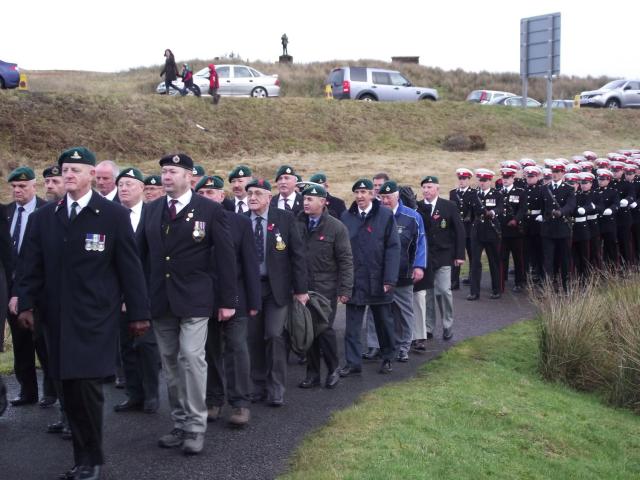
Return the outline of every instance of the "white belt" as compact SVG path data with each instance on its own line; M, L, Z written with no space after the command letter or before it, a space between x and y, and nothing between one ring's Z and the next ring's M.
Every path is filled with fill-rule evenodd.
M530 215L537 215L541 214L542 211L540 210L531 210L530 213Z
M598 219L598 215L597 214L595 215L589 215L587 216L587 220L596 220Z
M575 220L576 224L577 223L585 222L587 219L587 217L576 217Z

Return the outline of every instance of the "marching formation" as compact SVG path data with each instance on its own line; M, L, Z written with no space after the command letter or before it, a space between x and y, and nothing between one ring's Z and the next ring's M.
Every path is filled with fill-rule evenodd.
M167 384L172 423L157 444L163 448L181 448L186 455L202 452L207 423L222 419L225 403L231 407L228 425L241 428L251 422L251 403L263 402L276 408L285 406L287 364L293 361L307 366L299 388L335 388L343 379L362 374L362 361L379 361L379 374L392 374L394 362L407 363L411 354L426 350L440 317L444 341L454 337L453 291L469 285L468 301L481 299L482 253L488 261L492 299L500 299L512 274L511 291L521 293L531 284L550 279L566 290L571 276L582 279L599 269L638 262L640 253L640 209L636 200L640 183L640 150L621 150L601 158L591 151L566 159L503 161L499 170L457 168L457 187L444 199L437 175L424 175L420 181L421 198L383 172L353 182L351 206L331 194L327 174L317 173L304 181L289 164L281 166L274 175L276 195L269 180L255 176L248 165L237 165L228 175L229 197L222 176L209 175L186 154L170 154L159 159L160 175L145 176L135 167L120 169L113 161L100 161L84 146L62 151L57 164L43 170L47 200L36 196L36 175L30 167L18 167L8 177L14 200L0 216L0 259L7 275L0 275L0 296L6 288L19 396L10 402L15 407L37 403L42 407L60 404L60 418L46 430L73 440L74 464L60 479L97 479L104 461L102 444L103 384L113 380L128 396L113 408L117 412L155 413L159 406L159 375L162 370ZM339 302L346 307L344 359L340 359L334 323ZM43 369L42 396L36 379L36 355ZM468 260L468 277L462 278L461 269Z

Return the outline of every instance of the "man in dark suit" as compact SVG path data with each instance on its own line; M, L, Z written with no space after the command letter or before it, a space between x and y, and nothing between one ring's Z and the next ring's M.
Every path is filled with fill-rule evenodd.
M216 318L209 318L209 331L206 347L206 357L208 366L206 399L208 410L208 421L216 420L219 416L226 399L233 409L229 421L230 425L238 427L246 425L250 419L250 412L249 408L251 388L250 381L250 361L247 340L247 325L250 317L255 317L261 305L259 267L251 222L247 216L229 211L224 212L229 222L235 253L237 276L236 280L239 301L235 316L226 321L220 321ZM196 186L195 192L219 204L224 198L224 182L219 176L204 176Z
M277 184L278 194L274 196L271 201L271 206L281 209L292 211L293 214L296 215L303 210L303 200L301 194L295 191L298 180L294 168L288 165L283 165L277 170L275 178Z
M114 360L122 294L126 302L131 331L135 336L144 333L149 326L149 310L143 271L136 249L134 236L126 210L90 189L95 176L95 154L83 147L75 147L62 152L58 161L63 173L67 194L58 204L50 203L32 214L26 234L21 264L18 269L19 320L25 327L34 328L33 309L41 296L45 311L41 318L50 353L51 374L62 381L65 409L73 437L75 467L60 477L80 480L99 479L104 458L102 447L102 419L103 397L101 379L114 373Z
M326 207L330 215L340 220L342 213L346 210L346 206L344 200L334 196L329 193L329 186L326 174L322 173L316 173L310 177L309 182L317 183L323 186L327 193L326 200Z
M121 312L120 332L120 352L124 374L125 387L128 398L114 407L114 412L137 411L143 411L147 413L156 413L159 404L158 381L160 365L160 359L154 331L150 328L144 335L136 337L132 336L128 329L128 318L125 303ZM147 208L143 201L144 189L144 178L142 172L136 168L130 167L122 170L116 181L119 196L122 206L128 210L131 223L139 250L143 248L141 244L143 237L144 219ZM148 265L143 265L144 271L148 272Z
M249 324L249 344L251 360L251 377L253 381L252 401L258 401L266 398L269 405L276 407L283 406L286 378L286 346L284 327L291 301L298 301L304 304L308 301L306 260L304 256L305 249L294 217L291 212L275 207L271 197L271 184L263 179L255 179L246 185L249 201L250 214L258 258L262 300L258 314Z
M233 197L233 202L234 206L233 211L237 213L245 213L249 211L246 184L253 180L251 169L245 165L236 165L229 174L228 180L231 186L231 190Z
M238 302L236 282L236 263L227 261L234 258L234 250L228 222L220 205L193 193L190 183L193 169L193 160L186 154L171 154L161 158L162 182L167 195L149 204L144 221L142 248L143 257L149 262L149 290L152 318L167 384L174 428L159 439L159 446L165 448L181 447L184 454L197 454L203 450L207 415L205 396L207 369L205 349L209 317L216 316L221 322L233 317ZM215 256L217 269L212 268L211 254ZM214 292L214 280L217 276L218 280Z
M57 397L54 384L49 375L47 349L39 323L35 330L31 331L20 326L17 319L15 282L13 280L9 286L10 297L8 319L13 341L14 363L14 371L21 388L18 397L10 401L13 406L18 406L36 403L38 399L38 389L35 360L36 354L43 370L43 397L40 402L41 407L47 407L55 403ZM16 268L21 261L18 256L22 250L24 235L31 214L46 204L46 201L36 196L36 184L35 175L32 169L28 167L19 167L10 173L8 179L11 187L14 200L6 208L6 218L10 225L10 232L12 240L13 262ZM15 278L15 270L11 276Z
M436 323L436 303L439 307L443 325L443 338L448 341L453 335L453 298L451 290L451 269L456 266L460 267L464 262L465 231L460 216L458 207L455 203L439 197L439 182L436 176L425 176L421 183L424 200L418 203L417 211L422 217L426 234L428 251L427 271L424 279L416 284L415 291L425 291L424 296L416 296L413 303L423 301L424 305L417 309L416 312L425 312L424 316L416 314L416 327L414 331L415 346L416 350L424 350L424 340L432 338Z
M471 242L470 238L473 219L473 209L472 207L473 201L477 194L476 190L470 186L470 181L474 173L469 168L457 168L456 175L458 179L458 187L449 192L449 200L454 202L458 208L459 214L465 228L465 246L468 259L471 263ZM451 290L457 290L460 288L460 267L452 266ZM468 278L462 281L467 286L470 282Z

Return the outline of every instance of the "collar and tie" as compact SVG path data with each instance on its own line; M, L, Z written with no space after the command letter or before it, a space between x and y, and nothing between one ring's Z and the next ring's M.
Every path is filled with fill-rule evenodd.
M26 209L22 206L18 206L17 213L18 214L12 236L12 240L13 252L16 257L18 256L19 245L22 220L22 215Z
M75 201L71 204L71 208L69 216L69 221L72 222L74 221L78 214L77 209L79 207L79 203Z
M241 200L237 202L237 208L236 213L240 214L244 213L244 209L243 208L244 202Z
M360 215L362 220L365 221L366 219L366 214L367 216L366 212L362 211L361 210Z
M169 215L171 220L175 220L177 213L176 205L179 201L176 199L171 199L169 203L170 203L169 208Z
M264 233L262 223L264 219L260 216L255 217L255 225L254 234L256 249L260 263L264 262Z
M308 227L309 232L313 232L319 223L317 219L309 218L309 222Z
M286 198L284 198L284 209L290 211L292 210L292 208L289 204L289 200Z

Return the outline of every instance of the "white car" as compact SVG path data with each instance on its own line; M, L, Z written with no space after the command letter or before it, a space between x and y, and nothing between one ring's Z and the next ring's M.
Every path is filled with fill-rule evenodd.
M266 75L249 66L241 65L228 65L216 65L216 70L219 77L219 86L218 94L222 96L234 96L262 98L279 96L280 90L280 82L277 75ZM194 73L193 77L194 85L197 86L202 94L207 94L209 87L209 68L206 67ZM165 82L161 81L155 90L159 94L167 94L166 89ZM178 88L182 89L183 85L181 77L172 83ZM174 95L178 93L176 90L170 89L169 94Z
M499 91L491 90L474 90L467 96L466 101L470 102L483 104L487 104L491 103L500 98L516 96L516 95L510 92Z

